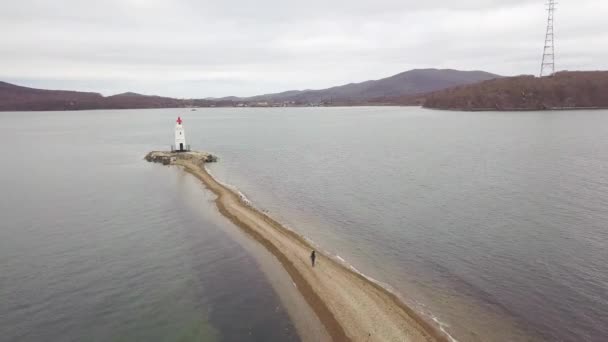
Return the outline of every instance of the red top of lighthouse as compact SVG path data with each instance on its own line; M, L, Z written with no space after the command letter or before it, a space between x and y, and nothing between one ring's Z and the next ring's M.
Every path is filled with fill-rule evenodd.
M181 125L182 124L182 120L180 116L179 118L178 116L177 123Z

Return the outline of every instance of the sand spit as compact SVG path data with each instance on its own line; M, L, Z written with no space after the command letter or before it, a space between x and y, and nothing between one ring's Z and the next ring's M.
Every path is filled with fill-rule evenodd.
M201 180L209 190L217 195L216 204L221 213L259 242L276 257L291 277L307 302L319 318L334 341L448 341L447 337L436 328L419 317L417 313L405 305L392 293L332 259L318 252L316 266L312 269L309 256L313 247L302 237L245 203L237 193L218 182L206 171L204 163L217 160L212 155L200 152L173 153L167 152L152 152L146 156L146 160L167 165L178 165Z

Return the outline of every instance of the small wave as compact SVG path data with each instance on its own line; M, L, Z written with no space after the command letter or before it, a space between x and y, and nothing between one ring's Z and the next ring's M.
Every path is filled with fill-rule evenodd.
M248 198L248 197L238 190L234 189L232 190L236 191L240 198L242 202L251 207L253 207L252 203Z
M398 291L397 291L391 286L363 273L339 255L320 248L314 241L298 232L287 224L279 223L283 228L295 233L311 245L315 250L319 250L325 255L335 260L337 260L345 266L369 281L381 287L398 298L404 303L407 303ZM272 220L277 221L270 216L268 212L260 208L254 206L247 196L240 191L237 187L219 180L213 175L207 167L205 167L206 172L218 183L222 185L236 193L244 204L256 210L261 214ZM440 331L447 336L450 342L460 342L447 332L446 328L450 328L448 324L442 322L435 316L430 313L425 313L424 311L416 310L420 314L427 316L433 320L437 325ZM416 306L427 307L424 304L416 302ZM297 289L297 284L292 281L293 286Z
M244 194L235 186L231 184L229 184L219 180L209 169L209 168L205 167L206 172L218 183L225 187L229 189L238 195L242 202L248 206L259 210L260 212L259 208L255 208L249 198Z
M324 250L324 254L334 258L335 259L336 259L345 266L347 267L356 273L362 276L368 280L372 282L377 284L395 294L395 291L387 284L383 283L376 279L372 277L365 274L359 270L353 265L347 262L344 258L337 254L333 254L329 252Z
M431 319L438 325L441 332L442 332L449 338L450 342L458 342L458 340L457 340L447 332L445 328L450 326L440 321L436 316L432 315L430 315Z

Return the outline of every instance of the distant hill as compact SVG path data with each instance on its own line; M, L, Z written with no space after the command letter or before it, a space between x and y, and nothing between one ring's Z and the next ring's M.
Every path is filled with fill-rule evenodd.
M428 108L459 110L533 110L556 109L589 108L608 108L608 71L590 71L588 72L560 72L550 77L539 78L532 76L521 76L495 79L471 85L460 86L432 93L424 97L424 106ZM401 102L408 102L412 99L403 98Z
M295 90L279 93L242 98L238 98L239 101L250 102L260 101L277 102L293 102L302 104L311 103L360 104L386 102L390 103L395 98L410 95L422 94L448 88L459 85L464 85L497 78L501 76L481 71L463 71L447 69L417 69L408 71L389 77L377 80L372 80L359 83L352 83L340 86L318 90Z
M103 100L103 95L96 93L71 91L51 90L44 90L24 87L11 84L4 82L0 82L0 110L8 111L31 110L67 110L81 107L83 105L94 109L98 103Z
M282 105L286 103L290 105L355 105L378 104L395 104L395 99L405 96L419 95L459 85L465 85L496 78L500 76L480 71L470 71L422 69L404 72L384 79L349 84L320 90L296 90L244 98L233 97L182 100L167 97L143 95L131 92L105 97L98 93L72 91L36 89L0 82L0 111L55 110L113 109L158 108L177 108L194 106L203 107L214 106L259 105Z
M150 96L129 92L106 97L102 102L105 109L132 109L155 108L177 108L186 106L188 104L183 100L158 96Z
M132 93L127 93L106 97L98 93L56 90L46 90L24 87L11 84L4 82L0 82L0 111L72 110L93 109L119 109L142 108L157 108L180 107L188 105L182 100L156 96L149 96Z

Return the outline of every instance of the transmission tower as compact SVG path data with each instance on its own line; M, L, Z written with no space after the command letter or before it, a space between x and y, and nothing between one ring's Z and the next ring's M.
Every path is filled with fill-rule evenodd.
M544 48L543 57L541 67L540 77L553 75L555 72L555 63L554 28L554 18L555 8L557 4L554 0L547 0L547 5L546 3L548 14L547 27Z

